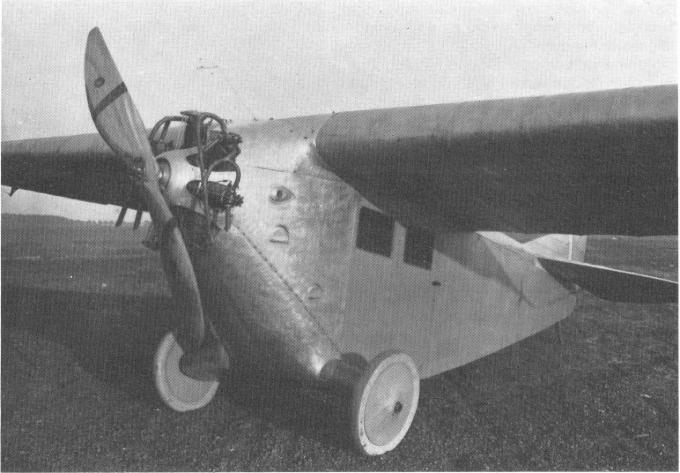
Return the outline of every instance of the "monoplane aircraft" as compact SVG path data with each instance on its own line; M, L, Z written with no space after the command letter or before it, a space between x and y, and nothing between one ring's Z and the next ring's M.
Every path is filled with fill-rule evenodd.
M187 111L161 119L150 131L145 128L98 28L89 33L85 56L85 88L90 111L99 134L2 142L2 185L122 207L118 225L129 208L137 210L136 227L143 212L149 212L153 222L143 244L158 252L176 304L171 331L159 342L154 362L155 384L162 400L175 411L203 408L213 398L223 374L233 366L253 366L261 376L287 376L347 393L352 399L351 434L360 450L372 456L394 449L406 435L417 409L420 379L469 363L553 325L571 313L581 289L612 301L656 303L677 301L677 282L584 263L587 234L672 235L677 233L677 86L669 85L570 94L350 112L230 125L217 114Z

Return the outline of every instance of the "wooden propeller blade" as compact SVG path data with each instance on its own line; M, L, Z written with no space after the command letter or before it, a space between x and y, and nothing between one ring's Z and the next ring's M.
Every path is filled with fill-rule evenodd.
M159 188L157 166L148 140L143 122L130 96L98 28L94 28L89 33L86 47L84 71L88 104L94 122L101 136L137 178L148 210L161 233L160 246L162 264L176 303L178 318L178 329L177 338L186 353L196 350L201 346L205 335L205 325L201 299L195 274L190 257L176 220Z

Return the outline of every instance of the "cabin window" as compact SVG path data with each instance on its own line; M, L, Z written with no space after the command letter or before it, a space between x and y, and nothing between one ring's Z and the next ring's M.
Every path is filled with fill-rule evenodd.
M413 227L406 229L406 233L404 255L404 262L408 264L420 267L427 270L431 269L433 255L434 237L429 231Z
M365 207L361 207L359 215L358 231L357 235L356 246L363 250L389 257L391 256L392 251L394 228L394 220L390 217L381 213Z

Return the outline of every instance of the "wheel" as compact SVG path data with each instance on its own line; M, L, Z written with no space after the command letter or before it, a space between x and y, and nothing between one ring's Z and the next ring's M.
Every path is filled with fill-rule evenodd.
M163 337L158 346L154 360L153 374L157 390L163 402L172 409L179 412L184 412L198 409L207 405L214 397L219 386L219 381L199 381L185 375L180 371L179 362L184 352L177 342L173 333L169 332Z
M414 418L419 398L419 376L416 365L406 353L391 351L380 354L370 362L366 370L354 388L352 404L352 437L358 448L367 455L379 455L394 449L405 436Z

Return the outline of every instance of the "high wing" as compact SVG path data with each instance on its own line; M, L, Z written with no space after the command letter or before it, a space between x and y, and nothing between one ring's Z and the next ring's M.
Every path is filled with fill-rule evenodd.
M671 85L561 95L340 113L333 115L319 131L316 141L319 154L328 167L352 185L377 206L407 222L454 231L482 230L536 233L654 235L677 234L677 86Z
M113 152L100 136L96 134L10 141L2 142L2 169L1 180L3 185L70 198L103 204L112 204L130 208L146 210L137 188L128 177L128 170L122 165Z
M322 162L376 205L408 223L455 231L481 230L536 233L655 235L677 233L677 87L673 85L561 95L340 113L332 115L319 130L315 142ZM2 142L2 184L9 186L100 203L143 209L143 204L107 145L98 135Z

